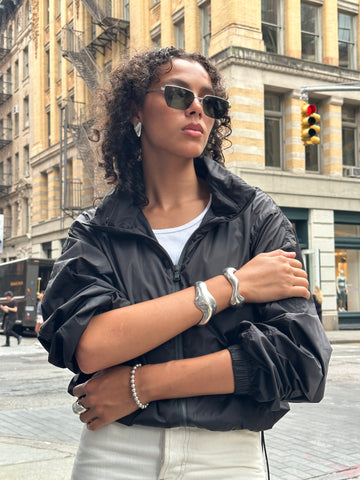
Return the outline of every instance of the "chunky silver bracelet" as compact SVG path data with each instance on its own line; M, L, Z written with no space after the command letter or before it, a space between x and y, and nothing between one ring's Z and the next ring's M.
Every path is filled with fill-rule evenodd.
M138 368L142 366L142 364L136 364L132 369L130 375L130 386L133 398L138 407L143 410L147 408L149 405L149 403L143 404L139 399L136 391L135 382L135 373L137 369Z
M201 326L206 324L211 318L215 313L217 308L216 302L214 298L208 290L205 282L199 281L195 283L195 305L202 311L203 315L202 319L200 321L197 325Z
M227 267L229 268L224 269L223 274L225 277L230 283L233 289L232 295L231 298L230 303L232 306L236 306L240 305L245 302L245 300L243 296L239 293L239 283L237 277L233 273L237 270L236 269L232 267Z

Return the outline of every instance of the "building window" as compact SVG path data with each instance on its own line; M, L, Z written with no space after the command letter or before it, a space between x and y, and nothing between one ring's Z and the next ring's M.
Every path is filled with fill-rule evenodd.
M29 145L25 145L24 148L23 152L24 158L24 176L29 176L30 174L30 152Z
M14 164L14 177L15 183L18 182L19 178L19 152L15 153Z
M22 207L23 226L22 233L26 234L26 233L30 232L30 225L29 204L29 200L28 198L24 198L22 206L23 208Z
M349 224L335 223L335 257L336 279L337 303L337 308L339 312L356 312L360 311L360 298L359 294L360 284L360 224Z
M265 93L264 103L265 111L265 123L264 127L265 131L265 166L270 167L281 168L282 147L282 100L280 95L270 92L267 93Z
M339 11L338 20L338 38L339 60L339 66L345 68L356 68L355 59L355 17L352 15L340 12Z
M305 147L305 165L306 171L311 172L319 172L320 169L319 164L319 145L311 145Z
M265 46L266 52L273 53L282 53L282 47L280 39L281 37L281 14L279 0L262 0L261 3L262 32L262 35Z
M6 208L6 211L4 215L4 238L10 238L12 235L13 222L11 206L9 204Z
M123 19L129 21L130 19L130 0L123 0Z
M15 137L19 135L19 115L18 110L14 115L14 133ZM16 108L17 106L17 105L13 107Z
M208 1L203 3L199 6L200 10L200 24L201 46L201 53L207 57L209 53L210 42L211 36L211 5Z
M46 243L42 243L42 249L45 256L45 258L52 258L52 247L51 242L44 242Z
M151 30L150 34L151 36L153 48L160 48L161 46L161 29L159 24L158 26Z
M50 88L50 51L48 47L45 51L46 61L46 72L47 76L46 81L46 87L47 89Z
M29 75L29 54L28 47L25 47L23 51L23 78L27 78Z
M6 182L5 180L4 163L5 162L1 162L0 165L0 186L4 186L8 184Z
M61 79L62 77L62 52L61 43L61 39L58 39L57 42L57 48L58 56L57 69L58 79Z
M7 81L9 89L9 93L12 93L12 83L13 85L12 77L12 73L11 68L8 68L6 74Z
M50 0L46 0L45 3L45 26L49 25L50 21Z
M8 37L8 48L11 49L13 44L13 29L12 25L9 26Z
M14 84L15 90L19 88L19 63L17 59L14 63Z
M12 185L12 158L10 157L8 157L6 161L6 167L5 172L7 176L7 184L8 186Z
M184 19L183 17L178 21L176 22L174 26L175 32L175 47L180 48L184 49L185 47L185 43L184 24Z
M30 121L30 113L29 102L29 98L27 95L24 99L24 126L25 128L29 127Z
M301 4L301 32L302 54L302 59L312 61L320 61L321 57L320 52L320 8L321 7L303 2Z
M350 105L343 105L342 110L342 142L343 162L343 166L355 166L357 157L357 137L356 108Z
M46 112L47 126L47 146L50 147L51 145L51 115L50 111L48 111Z
M12 139L12 128L13 130L12 116L10 112L7 116L7 128L4 132L4 129L2 129L3 138L6 139ZM1 119L1 123L3 126L3 122Z

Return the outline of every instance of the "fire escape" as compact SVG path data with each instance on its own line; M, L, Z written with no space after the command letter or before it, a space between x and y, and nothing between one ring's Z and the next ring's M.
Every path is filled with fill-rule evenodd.
M12 97L11 88L11 78L6 77L9 74L0 75L0 105L1 105L8 101ZM12 142L12 138L11 117L7 119L9 124L5 127L4 119L0 119L0 149L4 148L7 145ZM11 174L4 171L4 163L1 163L0 170L0 195L3 195L7 193L11 185ZM6 57L10 51L11 44L10 39L1 34L0 37L0 64Z
M90 14L92 18L91 30L85 32L74 30L72 23L64 25L62 39L62 54L74 67L88 88L92 93L96 89L106 72L99 69L96 59L99 54L105 56L106 49L111 47L113 42L120 43L126 49L129 36L129 22L125 20L111 17L111 0L83 0L83 4ZM67 177L67 152L68 132L75 145L93 187L95 196L101 195L103 191L103 182L100 184L95 173L97 168L97 161L95 153L89 139L92 123L91 117L87 112L86 105L75 102L71 99L66 99L66 104L63 110L62 124L64 133L60 155L62 187L62 202L61 207L64 212L74 217L83 207L81 200L81 185L73 180L71 186Z

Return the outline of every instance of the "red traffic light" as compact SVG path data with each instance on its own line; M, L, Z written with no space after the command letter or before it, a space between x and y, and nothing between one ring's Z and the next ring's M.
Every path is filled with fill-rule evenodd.
M303 113L307 114L305 115L310 115L314 113L316 113L317 109L315 105L313 104L308 104L304 103L303 108Z

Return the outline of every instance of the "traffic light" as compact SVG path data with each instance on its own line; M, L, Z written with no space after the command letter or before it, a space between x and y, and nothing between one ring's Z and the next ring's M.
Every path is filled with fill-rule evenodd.
M304 146L320 144L320 139L318 135L320 131L320 126L316 124L320 123L320 114L316 113L317 109L315 105L304 102L301 108L301 136Z

